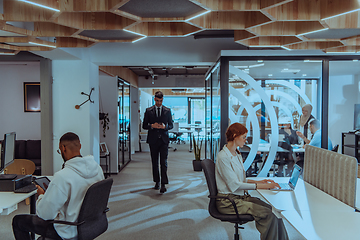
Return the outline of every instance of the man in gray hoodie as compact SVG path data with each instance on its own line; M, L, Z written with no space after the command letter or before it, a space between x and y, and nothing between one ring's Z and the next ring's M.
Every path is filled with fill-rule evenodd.
M63 169L54 174L53 178L45 192L38 185L38 191L39 197L36 204L37 211L37 215L22 214L14 216L12 225L15 238L23 240L31 239L29 233L34 233L54 239L65 239L69 240L77 239L77 230L76 226L72 226L59 224L49 224L44 220L55 219L73 222L77 220L81 205L88 187L97 182L104 179L103 172L99 164L95 162L93 156L87 156L83 157L80 153L81 146L79 138L75 133L69 132L60 137L58 153L62 156L64 162Z

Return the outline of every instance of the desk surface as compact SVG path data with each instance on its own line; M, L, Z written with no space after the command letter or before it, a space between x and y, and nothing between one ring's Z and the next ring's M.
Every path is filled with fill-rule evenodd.
M297 211L291 210L283 211L281 214L297 231L307 239L315 240L318 239L324 239L328 240L337 239L355 239L359 238L360 234L360 213L356 212L349 212L319 211L321 210L302 211L300 215Z
M354 208L346 204L326 193L306 182L301 179L299 179L294 191L284 191L258 190L258 191L277 211L292 210L298 211L321 210L328 210L330 209L335 211L354 212ZM277 177L273 178L269 178L277 182L288 182L289 178L287 177Z
M268 143L260 142L257 151L264 152L269 152L270 150L270 143ZM293 147L293 152L305 152L305 149L302 147L297 146L299 145L292 145ZM282 148L278 146L277 147L277 151L280 152L289 152L289 151ZM252 148L252 144L246 144L251 148Z
M0 200L1 198L0 205L0 213L1 213L6 210L11 208L15 205L29 197L37 193L37 190L35 190L29 193L23 193L5 192L0 192Z

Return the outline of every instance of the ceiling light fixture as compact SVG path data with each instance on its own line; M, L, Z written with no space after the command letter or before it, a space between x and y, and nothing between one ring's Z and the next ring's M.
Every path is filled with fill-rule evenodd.
M285 46L282 46L280 47L286 50L290 51L293 50Z
M308 75L306 74L302 74L303 77L304 75L304 77Z
M322 62L322 60L304 60L304 62Z
M14 55L17 53L13 52L0 52L0 55Z
M250 65L249 68L260 67L266 65L263 63L259 63L261 64Z
M300 69L286 69L286 68L280 71L283 73L296 73L300 72Z
M358 11L360 10L360 8L353 10L343 13L332 16L326 18L320 19L322 20L326 20L336 17L347 14Z
M273 76L273 74L268 74L269 77Z
M248 66L233 66L236 68L248 68Z
M36 3L26 0L19 0L17 1L23 2L34 5L40 7L48 9L53 11L60 12L60 10L53 8L40 4Z
M204 12L189 18L190 19L186 19L185 21L189 21L196 18L206 14L212 11L210 10L208 10Z
M54 48L56 48L56 46L52 45L38 43L32 42L28 42L31 44L42 46Z
M249 45L249 47L260 48L268 48L281 47L280 45Z
M148 36L144 36L144 37L137 39L131 42L134 43L143 39L147 37Z
M257 62L262 63L264 61L262 60L257 60Z
M358 62L360 60L356 59L353 59L353 62Z
M301 36L314 33L327 30L330 28L324 28L322 29L321 29L313 31L302 33L297 35L297 36Z
M352 54L357 52L354 51L350 51L346 52L325 52L328 54Z

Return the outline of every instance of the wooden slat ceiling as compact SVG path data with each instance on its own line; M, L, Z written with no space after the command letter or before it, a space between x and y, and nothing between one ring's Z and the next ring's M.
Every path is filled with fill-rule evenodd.
M286 50L322 50L326 52L358 52L360 47L360 38L359 34L360 24L360 0L354 0L27 0L53 9L48 9L30 4L23 0L3 0L3 11L0 15L0 53L7 54L15 54L21 51L49 51L55 48L80 47L90 47L99 42L135 42L147 37L180 37L199 34L204 31L227 32L223 35L229 37L229 31L233 31L234 41L248 48L257 47L263 48L280 47ZM217 36L208 34L213 37Z

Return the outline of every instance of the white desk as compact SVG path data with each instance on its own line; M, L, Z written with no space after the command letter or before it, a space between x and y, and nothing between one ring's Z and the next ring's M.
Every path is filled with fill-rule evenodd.
M37 192L37 190L35 190L29 193L24 193L4 192L0 192L0 200L1 198L0 205L0 211L1 215L7 215L16 210L17 208L18 203L30 197L30 212L31 214L35 214L35 195Z
M354 208L353 208L306 182L301 179L299 179L294 191L282 191L260 190L257 191L278 211L291 210L303 211L302 210L335 210L340 211L355 212ZM270 178L277 182L288 182L290 178L286 177L276 177Z
M299 179L294 191L283 191L257 190L262 197L265 198L272 207L275 214L284 218L303 236L307 239L324 239L328 240L335 239L354 239L360 236L360 213L355 211L355 209L336 199L330 195L300 179ZM289 177L271 178L277 182L288 182Z
M296 211L283 211L281 214L297 231L307 239L315 240L319 239L323 240L354 239L360 239L360 213L356 212L330 211L321 211L317 210L305 211L301 211L301 215Z

